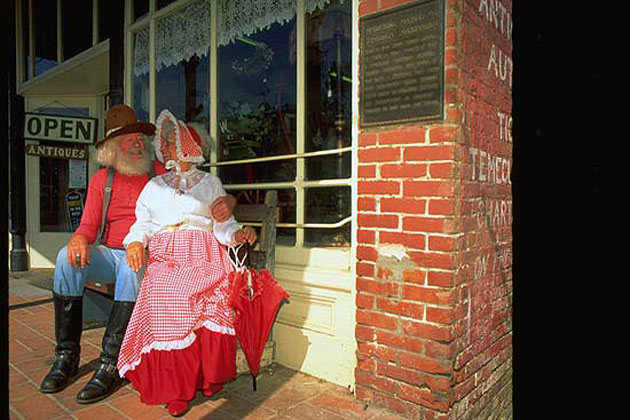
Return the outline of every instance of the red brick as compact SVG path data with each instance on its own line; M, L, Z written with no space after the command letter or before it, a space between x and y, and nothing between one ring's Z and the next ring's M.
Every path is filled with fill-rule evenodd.
M451 309L440 308L430 307L426 307L426 321L448 325L453 323L454 319L454 311Z
M370 244L375 244L376 236L376 232L371 230L358 229L357 234L357 242L359 243Z
M429 166L429 174L432 179L451 179L455 177L455 162L441 162L439 163L431 163Z
M445 394L451 391L451 379L443 377L444 376L425 375L424 380L431 390L431 391L442 394Z
M430 130L429 135L429 139L431 143L449 142L453 142L457 140L457 126L440 126L434 128ZM455 158L455 146L444 146L447 147L452 147L453 159Z
M358 260L376 261L378 258L378 253L376 249L372 247L366 246L357 246L357 253L356 255Z
M402 332L406 334L421 338L446 342L450 341L454 338L450 327L446 326L440 326L407 320L401 320Z
M424 271L420 270L404 270L403 273L403 282L419 284L425 284L426 274Z
M375 12L378 10L378 4L379 0L362 0L359 5L359 16L363 16L363 15Z
M379 144L398 144L419 143L423 143L425 140L425 136L426 130L422 128L414 128L412 129L407 129L391 131L381 132L379 135Z
M374 198L368 197L360 197L358 198L357 209L359 211L376 211L376 201Z
M369 341L374 341L374 340L376 336L374 328L368 326L357 324L355 326L355 337L360 340Z
M456 285L456 277L454 272L450 271L429 271L427 275L427 285L432 286L447 287Z
M378 362L376 370L377 374L381 376L385 376L394 379L406 382L410 384L421 386L424 384L424 374L417 370L409 369L405 368L392 364L382 362Z
M357 185L358 194L366 194L389 195L394 195L399 194L400 190L400 181L363 181L359 180Z
M380 212L391 212L413 214L424 214L426 210L426 200L420 199L382 197L380 201Z
M375 330L376 337L376 341L391 347L405 350L420 354L423 350L425 340L409 337L396 332L392 332L383 330Z
M440 236L429 236L429 249L433 251L456 251L457 245L457 241L454 237Z
M439 359L450 359L454 357L455 352L455 348L454 344L446 344L433 341L426 341L424 344L424 352L426 356Z
M376 176L376 165L359 165L358 168L358 172L357 174L359 178L375 178Z
M397 317L389 316L388 315L372 311L361 309L357 309L356 317L357 323L363 324L386 329L395 330L398 325L398 321Z
M427 175L427 164L385 164L380 167L380 174L381 178L385 179L392 178L418 178L423 177Z
M357 262L356 267L356 271L357 275L362 276L374 277L374 264L365 262Z
M429 210L429 214L436 215L455 215L455 204L454 200L450 199L430 199L428 208Z
M409 248L424 249L426 242L426 238L424 234L413 234L396 232L381 231L379 234L379 243L399 244Z
M357 219L357 226L364 228L368 227L385 228L397 228L399 223L398 216L394 215L368 214L359 213Z
M359 147L372 146L376 145L377 143L377 135L376 133L368 132L361 132L358 136L358 143Z
M395 382L389 379L361 371L355 371L355 379L357 383L362 385L371 387L378 390L391 394L395 393L396 386Z
M403 160L406 161L436 161L455 160L455 145L428 145L424 146L404 147ZM431 131L438 130L436 129L432 129Z
M424 319L424 305L413 303L405 302L395 299L391 299L380 297L376 297L376 308L387 313L392 313L418 319Z
M406 197L453 197L455 191L454 184L450 181L413 181L409 180L407 181L403 181L403 195Z
M443 269L454 269L457 264L456 255L452 253L428 252L416 251L409 251L408 254L412 261L414 261L417 265L428 268Z
M373 309L374 305L374 297L370 295L368 295L364 293L357 293L356 296L356 301L357 307L360 307L368 309Z
M403 231L428 232L433 232L442 233L445 219L443 218L415 217L417 216L407 216L402 218L402 227Z
M457 294L455 290L420 286L413 284L402 284L402 299L411 300L438 305L453 305L457 298Z
M398 161L400 158L400 148L387 148L379 147L377 148L364 149L358 151L358 159L360 163L373 162L377 162Z
M419 388L401 383L399 387L398 395L401 399L413 402L432 409L444 412L448 412L449 403L447 399L442 398L438 400L429 389Z

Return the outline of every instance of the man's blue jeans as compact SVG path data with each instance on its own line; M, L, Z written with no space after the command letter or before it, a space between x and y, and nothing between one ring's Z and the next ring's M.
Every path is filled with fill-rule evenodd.
M90 263L82 269L79 265L75 268L68 263L67 252L67 245L58 252L54 275L54 292L63 296L83 296L84 281L92 281L102 283L110 283L115 282L114 300L135 302L136 300L144 268L137 273L132 270L127 264L124 249L114 249L101 245L89 245L89 252Z

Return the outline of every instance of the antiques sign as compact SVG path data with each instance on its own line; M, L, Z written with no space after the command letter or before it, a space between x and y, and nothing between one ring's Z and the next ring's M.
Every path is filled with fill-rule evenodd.
M51 115L35 113L25 113L24 138L32 140L47 140L86 144L92 145L96 139L97 131L97 119L86 117L72 117L57 115Z
M81 148L58 146L54 146L35 144L27 144L25 147L25 152L29 155L50 158L69 159L88 160L88 152L85 147Z
M435 120L443 118L444 52L444 11L443 0L422 0L407 5L362 17L360 23L360 117L362 126L369 126L391 124L412 121Z

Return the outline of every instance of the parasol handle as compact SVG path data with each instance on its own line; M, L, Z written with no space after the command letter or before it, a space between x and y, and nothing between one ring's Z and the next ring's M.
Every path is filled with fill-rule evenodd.
M253 375L252 374L253 386L253 391L255 392L257 389L256 381L256 377Z

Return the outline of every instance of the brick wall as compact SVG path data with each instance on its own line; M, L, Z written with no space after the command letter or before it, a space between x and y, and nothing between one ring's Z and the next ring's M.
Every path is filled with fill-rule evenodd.
M511 413L512 303L511 165L512 159L511 117L511 0L446 0L445 38L445 119L436 123L361 128L358 143L358 175L357 314L356 337L358 344L356 378L356 398L400 412L412 418L443 419L469 419ZM361 16L395 7L408 1L367 0L358 3Z

